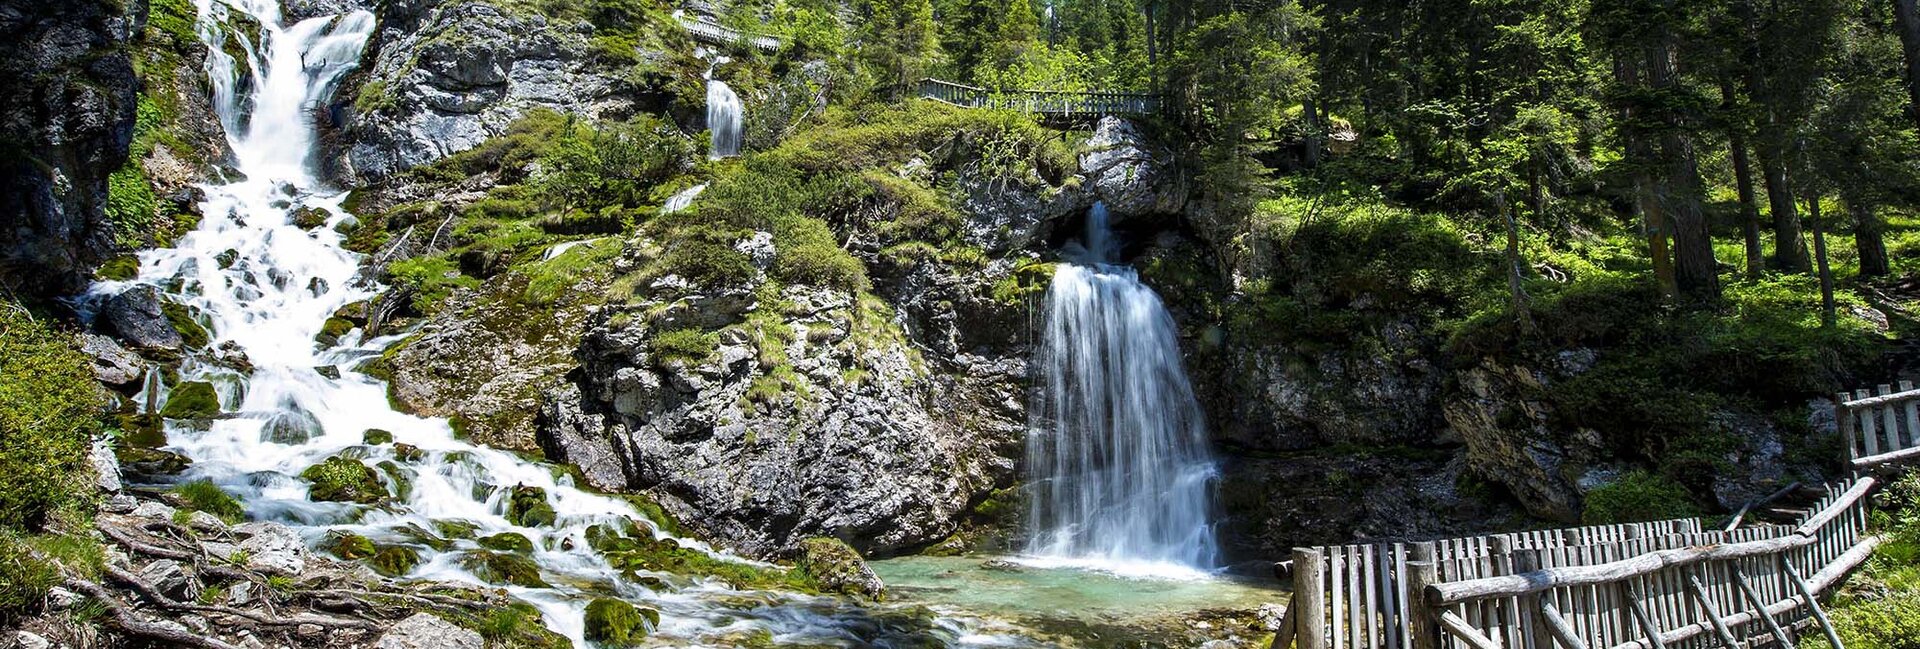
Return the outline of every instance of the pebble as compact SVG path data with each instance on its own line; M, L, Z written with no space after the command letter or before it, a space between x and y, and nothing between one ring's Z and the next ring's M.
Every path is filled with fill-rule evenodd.
M44 637L34 633L26 631L18 631L13 640L14 644L20 649L50 649L52 645L50 641Z
M305 638L314 638L319 636L324 633L324 628L316 624L306 623L308 624L301 624L297 626L295 632L297 636Z

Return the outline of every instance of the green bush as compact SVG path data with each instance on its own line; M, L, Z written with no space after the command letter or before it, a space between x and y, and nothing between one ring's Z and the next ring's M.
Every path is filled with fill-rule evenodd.
M435 311L440 303L449 297L457 290L478 287L478 279L464 275L453 261L445 257L436 255L394 261L387 269L394 285L409 294L414 308L422 314L429 314Z
M183 498L189 509L208 513L228 522L237 522L245 519L245 510L239 501L219 487L208 480L197 480L177 485L172 491Z
M62 580L56 566L36 556L33 549L21 535L9 530L0 530L0 622L10 621L37 608L50 589Z
M55 512L81 503L91 493L89 455L91 440L99 429L103 406L90 369L90 360L73 347L71 339L38 321L12 303L0 302L0 527L39 530Z
M1681 485L1664 477L1641 471L1626 473L1611 484L1587 492L1582 517L1584 524L1594 525L1652 521L1697 516L1699 512L1692 499Z

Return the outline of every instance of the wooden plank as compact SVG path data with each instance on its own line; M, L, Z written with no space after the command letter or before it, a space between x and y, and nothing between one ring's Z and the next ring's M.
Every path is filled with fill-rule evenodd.
M1699 607L1725 649L1742 649L1741 644L1726 624L1720 608L1693 572L1689 571L1686 577L1695 602Z
M1837 428L1843 442L1845 461L1851 466L1856 458L1862 454L1858 447L1854 423L1854 413L1846 404L1848 400L1848 393L1842 392L1835 396L1834 410Z
M1345 649L1345 626L1346 620L1345 571L1344 548L1337 546L1328 547L1330 560L1328 573L1330 589L1331 623L1331 649Z
M1904 448L1920 446L1920 399L1906 399L1902 405L1904 416L1906 435ZM1898 382L1901 392L1911 392L1915 389L1913 382L1909 380L1905 380Z
M1376 566L1377 556L1373 545L1369 544L1359 547L1359 556L1361 561L1360 580L1364 594L1364 607L1363 624L1360 630L1364 632L1365 644L1355 645L1375 648L1380 647L1383 642L1380 632L1379 617L1381 611L1376 578Z
M1819 603L1816 592L1811 587L1790 564L1783 563L1783 569L1790 581L1797 589L1801 597L1805 599L1811 613L1826 636L1831 646L1835 649L1844 649L1844 645L1836 634L1831 621Z
M1920 391L1904 391L1892 394L1879 396L1871 396L1864 390L1856 390L1854 399L1847 401L1845 405L1854 408L1862 408L1896 403L1913 399L1920 399Z
M1269 649L1291 649L1294 641L1300 608L1301 594L1297 591L1290 595L1286 608L1282 615L1281 621Z
M1897 404L1890 403L1878 408L1882 416L1882 430L1885 440L1884 448L1890 451L1903 449L1900 439ZM1876 387L1883 397L1894 393L1892 386L1885 384L1881 384Z
M1643 603L1640 591L1634 584L1632 578L1620 581L1620 584L1633 616L1637 621L1649 644L1654 649L1665 649L1665 644L1661 636L1661 630L1656 623L1649 615L1648 611Z
M1881 454L1877 431L1876 413L1875 406L1849 406L1860 415L1858 421L1862 437L1864 453L1867 457ZM1857 390L1855 395L1863 399L1868 396L1867 390Z
M1347 590L1347 634L1348 646L1358 649L1372 649L1365 636L1364 616L1372 613L1366 609L1361 575L1363 566L1359 547L1349 545L1344 549L1347 562L1346 578Z
M1580 636L1562 616L1558 609L1550 602L1545 602L1543 606L1541 613L1547 629L1562 649L1587 649L1588 645L1582 640Z
M1503 649L1490 638L1477 630L1463 618L1452 611L1445 611L1440 614L1438 621L1441 628L1475 649Z
M1794 646L1789 637L1774 618L1767 605L1740 569L1735 567L1732 573L1733 581L1745 596L1749 605L1760 620L1764 622L1767 629L1779 643L1783 647L1790 647Z
M1319 549L1309 548L1296 548L1293 552L1294 593L1302 612L1296 618L1298 626L1297 642L1299 649L1327 649L1325 600L1326 586L1324 576L1325 566L1323 553Z
M1436 612L1429 608L1422 594L1427 586L1437 582L1440 578L1436 558L1436 544L1431 542L1413 543L1408 549L1408 611L1409 649L1439 649L1439 631Z

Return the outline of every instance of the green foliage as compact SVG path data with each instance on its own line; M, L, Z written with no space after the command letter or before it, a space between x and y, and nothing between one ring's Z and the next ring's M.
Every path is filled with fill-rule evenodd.
M1697 516L1699 511L1684 487L1670 479L1650 473L1635 471L1621 476L1614 482L1587 492L1582 519L1585 524L1592 525L1650 521Z
M703 362L712 356L717 347L717 335L696 329L677 329L658 333L648 341L649 349L657 362L679 361L690 364L697 364Z
M432 255L395 261L387 269L395 288L409 293L416 308L424 313L433 313L442 301L451 296L455 290L473 288L479 285L479 280L462 274L452 260L442 256Z
M625 123L606 123L595 126L574 122L560 129L557 137L547 143L532 183L544 201L557 209L596 209L610 205L634 207L644 204L653 187L688 168L696 153L693 142L679 134L672 125L652 115L642 114Z
M0 528L39 530L56 512L80 505L91 491L89 484L91 469L87 461L91 440L98 431L102 405L91 371L89 359L74 348L71 339L9 302L0 301L0 379Z
M191 0L149 0L147 25L150 30L167 35L177 43L183 45L199 42L195 29L198 11Z
M108 220L115 226L117 241L124 247L135 247L155 229L159 205L144 171L137 159L108 175L108 198L105 210Z
M60 583L62 578L56 566L38 557L25 539L15 531L0 529L0 621L10 621L37 608L49 590Z
M221 406L217 393L211 383L203 381L187 381L176 386L168 394L167 400L161 411L161 416L170 419L209 419L217 417L221 412Z
M606 646L621 647L637 645L659 621L659 613L653 609L636 607L624 601L608 598L596 598L589 603L585 610L585 637L589 640Z
M593 269L605 266L621 254L622 248L617 240L601 240L574 246L553 259L534 264L527 269L528 282L523 294L523 301L535 305L550 305L557 301L564 292L579 282Z
M344 455L335 455L301 472L300 477L313 483L309 492L309 498L318 501L351 502L363 504L376 504L384 501L390 496L375 471L360 461Z
M208 480L195 480L177 485L172 491L181 497L190 509L208 513L230 523L238 522L245 519L245 510L239 501L219 487Z

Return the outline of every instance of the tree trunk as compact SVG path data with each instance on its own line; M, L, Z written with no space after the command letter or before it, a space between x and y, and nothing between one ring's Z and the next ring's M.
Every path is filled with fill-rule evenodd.
M1834 284L1831 272L1822 222L1820 197L1815 193L1809 196L1809 215L1817 260L1818 276L1822 294L1822 320L1825 325L1832 326L1836 321L1836 303L1834 293Z
M1851 199L1847 201L1852 217L1859 263L1859 275L1863 277L1880 277L1890 274L1890 267L1884 236L1885 224L1866 200Z
M1631 167L1636 211L1641 218L1643 233L1649 243L1648 251L1654 273L1663 297L1672 298L1678 293L1673 262L1668 246L1666 218L1663 205L1658 199L1655 186L1649 170L1654 164L1652 147L1646 143L1646 136L1633 126L1623 126L1626 157ZM1640 83L1636 63L1624 55L1615 65L1615 77L1623 86L1632 86ZM1630 105L1622 109L1621 125L1633 125L1638 117Z
M1525 291L1524 282L1528 268L1520 252L1520 236L1516 216L1503 191L1494 193L1495 209L1505 218L1507 230L1506 256L1509 268L1508 279L1512 309L1514 313L1516 328L1521 338L1530 338L1536 330L1531 314L1530 299Z
M1307 169L1316 168L1321 164L1326 130L1322 123L1322 118L1318 109L1318 102L1313 99L1309 99L1303 103L1303 117L1305 131L1304 144L1304 164Z
M1916 0L1893 0L1895 18L1903 48L1905 64L1905 79L1910 95L1909 113L1915 119L1916 123L1920 123L1920 7L1916 7Z
M1694 148L1686 130L1689 125L1684 115L1669 108L1663 116L1664 127L1661 134L1659 155L1664 171L1661 198L1667 205L1666 216L1672 229L1676 288L1690 299L1704 301L1717 300L1721 294L1717 263L1702 201L1704 193ZM1655 88L1671 88L1677 85L1674 60L1677 50L1676 39L1670 29L1665 29L1654 46L1647 50L1649 79Z
M1736 124L1728 128L1730 156L1735 176L1745 248L1746 270L1749 277L1759 277L1765 269L1764 253L1760 233L1760 217L1754 183L1752 166L1744 131L1745 124ZM1735 105L1734 92L1730 84L1722 84L1723 105L1730 109Z
M1755 34L1758 20L1752 0L1744 0L1735 6L1748 27L1747 51L1743 53L1744 79L1750 97L1765 109L1755 146L1768 196L1775 235L1774 263L1777 268L1792 272L1807 272L1811 269L1803 240L1795 196L1787 170L1788 146L1791 130L1782 120L1775 106L1775 98L1769 91L1769 84L1762 71L1761 44Z

